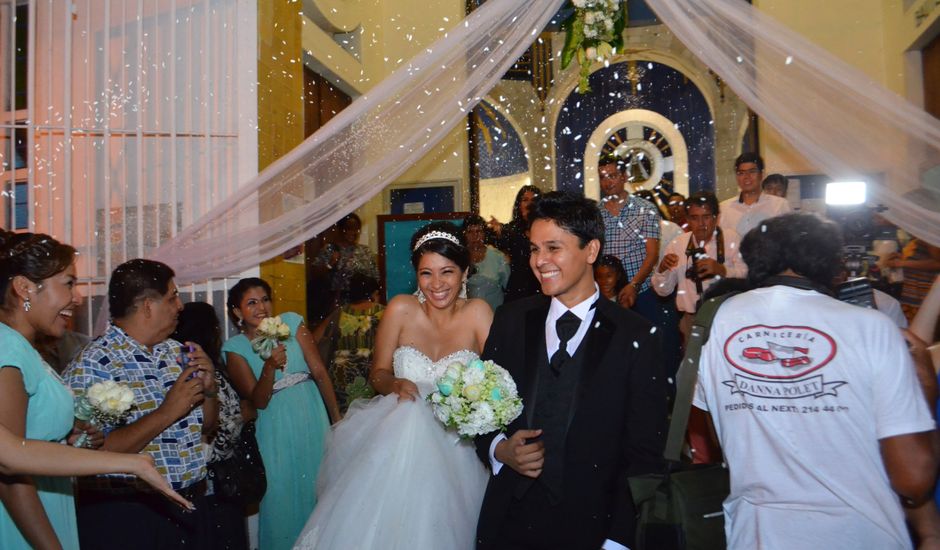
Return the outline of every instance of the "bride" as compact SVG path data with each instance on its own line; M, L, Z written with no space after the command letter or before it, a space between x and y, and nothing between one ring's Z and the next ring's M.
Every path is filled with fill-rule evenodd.
M466 362L479 357L492 321L492 311L484 301L460 297L471 259L455 225L437 221L418 231L411 240L412 262L416 270L418 293L394 297L388 304L376 336L371 382L380 395L370 401L355 401L343 421L335 425L318 477L318 504L294 548L332 550L361 549L473 549L476 525L488 474L475 453L472 442L461 440L435 419L425 399L446 367L454 361Z

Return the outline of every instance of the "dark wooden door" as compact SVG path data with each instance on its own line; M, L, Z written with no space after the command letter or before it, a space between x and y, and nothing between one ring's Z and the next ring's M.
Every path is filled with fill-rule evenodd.
M935 117L940 118L940 36L933 39L923 50L922 55L924 86L925 110L930 113Z
M309 137L352 102L351 98L324 78L305 66L304 71L304 125L305 137ZM307 290L307 320L311 330L324 318L329 314L333 304L333 296L327 279L311 267L312 263L330 236L330 229L305 243Z

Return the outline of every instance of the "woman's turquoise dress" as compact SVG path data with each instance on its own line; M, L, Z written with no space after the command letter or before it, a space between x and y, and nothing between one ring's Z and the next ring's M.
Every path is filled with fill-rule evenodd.
M276 392L266 408L258 411L257 437L267 476L267 490L260 505L259 528L259 546L265 550L291 549L316 505L316 477L324 451L324 441L330 425L328 415L317 386L312 379ZM310 373L296 338L297 329L304 320L296 313L285 313L279 317L291 328L291 335L285 343L288 361L285 369L275 371L275 382L283 377L285 373ZM252 350L249 339L242 334L227 340L222 349L224 358L228 353L236 353L245 359L257 379L261 375L264 360Z
M0 367L20 369L28 399L26 419L26 437L30 439L56 441L66 438L72 428L74 415L74 402L72 394L59 377L41 358L39 354L21 334L4 324L0 323ZM40 500L64 550L77 550L79 546L76 518L71 478L33 476ZM29 545L4 507L0 504L0 548L7 550L30 549Z

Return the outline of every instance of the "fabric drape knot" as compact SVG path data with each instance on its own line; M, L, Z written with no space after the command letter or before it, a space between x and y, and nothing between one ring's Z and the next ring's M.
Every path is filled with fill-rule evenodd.
M559 339L559 345L558 349L552 356L550 360L550 366L554 374L559 374L562 366L571 356L567 350L567 342L577 333L582 320L570 311L568 311L556 320L556 332Z

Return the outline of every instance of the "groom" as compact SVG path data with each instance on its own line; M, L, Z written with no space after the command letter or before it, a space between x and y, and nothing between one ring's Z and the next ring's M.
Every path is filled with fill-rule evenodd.
M478 455L492 470L480 514L477 532L477 549L620 549L630 547L634 542L635 512L627 480L628 475L659 470L666 426L666 389L659 359L659 344L650 324L634 313L600 297L593 278L593 265L604 245L604 224L595 202L578 195L556 192L543 195L530 207L531 267L540 281L544 295L511 302L497 310L482 356L508 369L518 386L525 408L521 416L508 427L507 435L494 433L476 439Z

